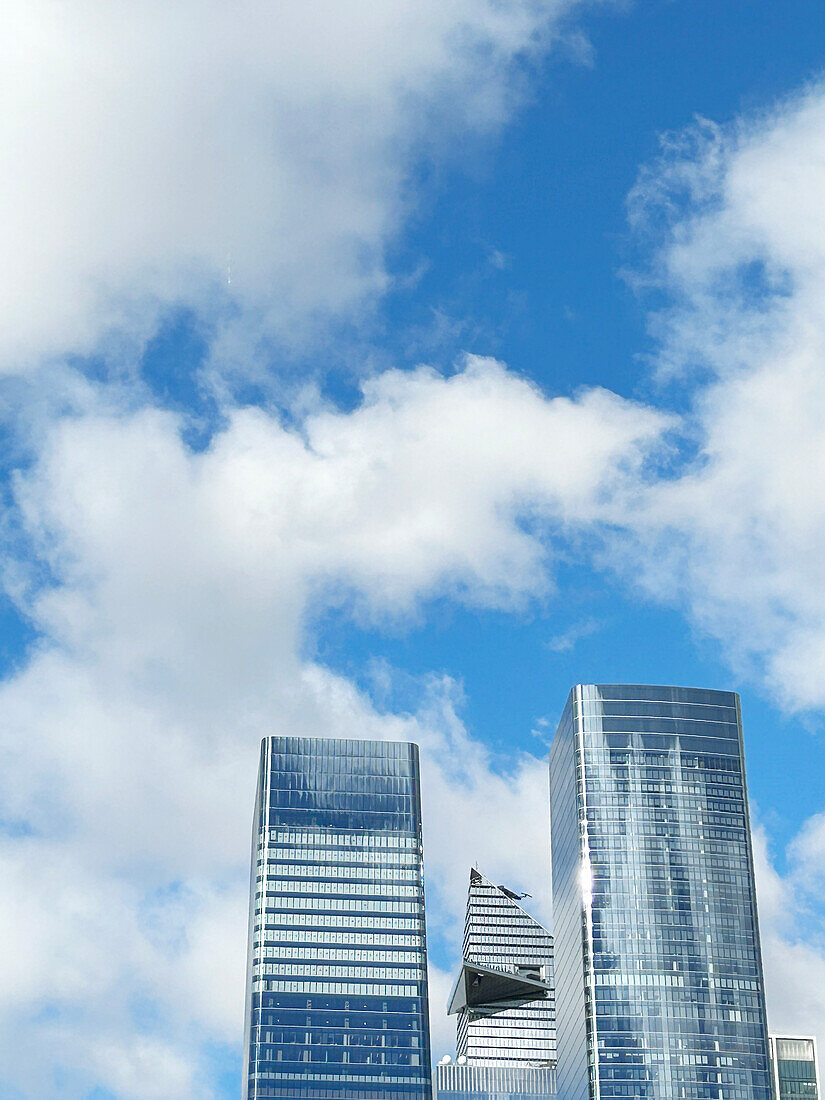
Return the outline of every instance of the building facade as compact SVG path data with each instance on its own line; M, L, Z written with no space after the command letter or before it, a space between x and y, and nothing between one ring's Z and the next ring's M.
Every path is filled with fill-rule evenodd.
M569 1100L771 1100L768 1042L738 696L733 693L684 688L617 685L581 685L572 690L550 753L551 831L559 1095Z
M285 1098L384 1100L430 1100L431 1092L418 749L413 744L314 738L271 738L263 740L254 819L245 1038L244 1099Z
M522 896L492 883L474 867L470 873L462 964L451 995L447 1012L457 1015L457 1062L441 1062L435 1070L439 1100L509 1100L513 1097L547 1097L555 1095L555 1020L553 996L553 937L519 905Z
M547 1067L529 1067L489 1066L457 1062L441 1063L436 1068L436 1084L438 1100L529 1100L556 1100L555 1070Z
M770 1036L770 1046L775 1095L776 1100L820 1100L820 1090L816 1041L811 1037L789 1036Z

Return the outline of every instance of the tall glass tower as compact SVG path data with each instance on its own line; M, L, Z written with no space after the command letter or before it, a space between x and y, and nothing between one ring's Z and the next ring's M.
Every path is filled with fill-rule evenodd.
M263 740L254 820L245 1039L244 1098L311 1098L315 1100L431 1100L418 749L413 743L274 737Z
M552 977L553 937L519 904L524 896L494 884L473 867L470 874L462 964L451 995L447 1013L457 1014L457 1062L442 1060L436 1070L438 1100L544 1100L555 1095L555 1024Z
M568 1100L771 1100L768 1042L738 697L734 693L671 687L584 684L572 690L551 750L550 773L559 1095Z
M770 1043L776 1100L819 1100L820 1095L817 1050L815 1039L811 1037L791 1036L770 1036Z

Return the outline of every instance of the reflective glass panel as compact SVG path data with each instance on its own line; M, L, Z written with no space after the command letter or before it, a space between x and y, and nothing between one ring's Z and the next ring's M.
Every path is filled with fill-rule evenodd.
M567 1100L630 1098L641 1100L770 1100L770 1071L738 699L732 692L625 685L586 685L573 690L554 742L550 762L559 1092Z
M384 1100L431 1100L418 755L416 746L405 743L269 737L263 742L254 825L247 991L245 1097Z

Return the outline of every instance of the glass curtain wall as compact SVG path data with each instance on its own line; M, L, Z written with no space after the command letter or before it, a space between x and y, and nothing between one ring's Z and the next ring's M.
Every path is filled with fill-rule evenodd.
M534 973L552 982L553 950L552 936L518 904L518 899L508 896L503 887L495 886L474 868L471 872L465 924L464 959L506 971ZM554 1004L551 990L533 1000L526 1000L525 996L494 1006L494 1010L482 1011L465 1008L457 1015L457 1054L476 1064L518 1067L554 1066L556 1056Z
M519 895L492 883L474 867L471 871L466 914L462 966L451 998L450 1011L457 1011L457 1062L442 1060L436 1068L437 1100L548 1100L555 1095L555 1018L552 987L553 936L522 908ZM511 985L495 989L496 975L508 976ZM542 982L543 988L518 982L522 977ZM496 994L494 1001L484 1000L491 991Z
M728 692L651 686L587 685L573 689L552 747L550 764L559 1094L567 1100L771 1100L768 1046L738 696Z
M771 1036L770 1042L776 1100L820 1100L817 1052L815 1038L806 1037Z
M388 1100L431 1100L418 749L407 743L274 737L263 740L254 821L246 1014L244 1099L285 1098Z

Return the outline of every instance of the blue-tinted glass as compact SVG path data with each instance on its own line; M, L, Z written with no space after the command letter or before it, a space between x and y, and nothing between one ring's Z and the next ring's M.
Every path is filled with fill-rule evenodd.
M590 685L573 690L553 745L550 763L559 1094L567 1100L631 1098L638 1100L770 1100L770 1072L738 701L734 693L642 686Z
M245 1097L386 1100L431 1100L418 753L414 744L270 737L263 742L254 828L247 1000Z

